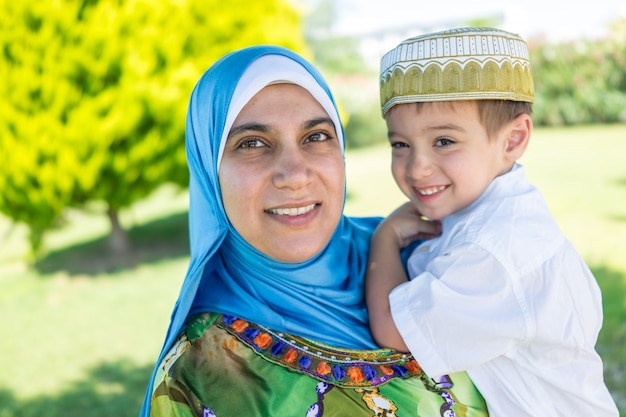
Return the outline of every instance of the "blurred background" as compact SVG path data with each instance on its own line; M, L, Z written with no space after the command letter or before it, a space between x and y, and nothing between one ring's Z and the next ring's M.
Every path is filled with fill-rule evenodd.
M0 381L0 417L137 415L188 261L187 220L187 172L184 147L184 128L188 97L199 76L221 55L248 45L269 43L287 46L311 60L326 77L339 104L347 135L348 215L386 215L403 200L389 171L390 156L378 96L378 65L381 55L404 39L427 32L459 26L493 26L521 34L529 43L536 93L533 118L536 128L523 162L531 180L543 191L558 222L592 269L602 289L605 320L597 348L605 363L605 379L622 413L626 415L626 149L626 6L603 0L583 7L561 2L531 0L523 2L482 1L479 5L460 0L425 4L419 1L295 0L219 1L211 0L86 0L0 1L0 301L0 353L3 375Z

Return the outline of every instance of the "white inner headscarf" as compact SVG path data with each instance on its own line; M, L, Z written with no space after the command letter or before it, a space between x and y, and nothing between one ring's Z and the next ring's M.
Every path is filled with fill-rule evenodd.
M291 83L304 88L319 102L331 119L335 127L336 132L342 151L344 147L344 140L339 118L336 109L326 93L309 73L303 70L299 64L285 56L275 55L265 55L254 61L243 74L233 94L227 116L217 158L219 169L226 141L233 123L245 105L261 90L270 84Z

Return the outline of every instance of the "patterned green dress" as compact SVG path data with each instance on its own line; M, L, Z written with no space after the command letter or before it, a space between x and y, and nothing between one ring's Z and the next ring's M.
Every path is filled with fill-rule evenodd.
M205 313L190 318L184 330L160 365L155 380L151 411L152 416L210 417L287 416L310 417L346 416L350 417L395 416L451 416L482 417L487 415L486 406L480 394L465 373L452 374L435 381L426 376L412 356L387 349L371 350L337 349L314 341L275 331L235 317Z

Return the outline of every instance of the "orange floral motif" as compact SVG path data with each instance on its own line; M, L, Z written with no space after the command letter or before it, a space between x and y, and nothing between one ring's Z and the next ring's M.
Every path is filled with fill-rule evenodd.
M364 377L363 373L361 369L357 367L350 367L347 372L348 376L350 377L352 381L356 382L360 382L363 381Z
M222 348L229 350L234 350L236 345L240 344L239 339L238 339L234 336L229 336L231 337L227 337L223 338L222 343Z
M270 344L272 342L272 338L269 334L265 333L261 333L254 339L254 343L259 347L263 349L267 348Z
M291 363L295 362L298 356L298 352L294 349L290 349L286 354L284 359L287 363Z
M419 364L414 360L409 360L405 365L408 370L412 373L418 374L422 373L422 370Z
M232 327L237 333L241 333L244 331L248 328L249 324L248 322L244 320L239 319L232 323Z
M318 365L316 370L318 371L316 372L322 375L326 375L330 373L331 372L331 368L326 361L321 361Z
M373 389L364 390L362 389L357 389L356 392L363 393L363 399L369 408L374 412L373 416L378 416L397 417L396 412L398 408L394 403L379 392L378 387Z
M394 374L394 370L386 366L381 365L380 368L381 370L384 374L389 376Z

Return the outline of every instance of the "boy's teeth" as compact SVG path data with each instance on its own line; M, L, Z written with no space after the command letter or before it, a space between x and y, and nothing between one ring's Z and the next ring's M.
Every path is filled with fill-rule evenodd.
M296 208L282 208L272 209L268 210L269 213L274 214L291 216L295 216L304 214L312 210L315 206L315 203L307 206Z
M445 186L441 186L432 188L424 189L420 189L418 190L420 194L425 195L431 195L437 192L441 191L445 189Z

